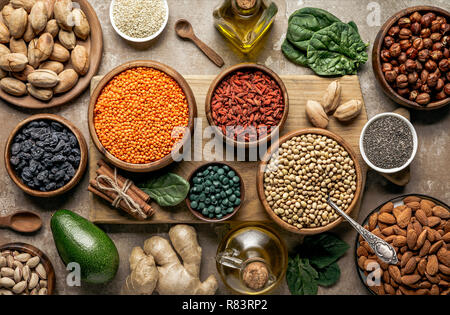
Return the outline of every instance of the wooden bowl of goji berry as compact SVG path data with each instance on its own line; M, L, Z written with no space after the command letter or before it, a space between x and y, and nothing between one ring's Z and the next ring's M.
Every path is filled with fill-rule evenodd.
M192 134L197 113L196 103L192 90L182 75L170 67L155 61L141 60L126 63L110 71L98 84L91 96L88 113L89 129L92 140L97 149L104 155L107 160L117 167L126 171L142 173L156 171L169 165L174 161L173 154L182 150L186 142L190 140L189 132Z
M209 124L214 127L216 134L221 137L229 145L248 148L258 146L261 142L270 141L272 137L283 129L289 110L289 100L287 90L281 78L273 71L263 65L252 63L241 63L228 68L218 75L211 84L206 97L205 111Z

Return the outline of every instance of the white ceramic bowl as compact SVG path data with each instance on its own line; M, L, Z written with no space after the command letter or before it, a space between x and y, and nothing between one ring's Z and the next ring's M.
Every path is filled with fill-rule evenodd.
M394 113L383 113L377 115L368 121L364 127L361 133L360 140L360 151L362 156L364 160L368 165L369 167L378 172L383 173L390 174L399 172L403 170L408 166L409 166L414 159L416 155L418 147L418 138L415 129L409 120L398 114ZM405 164L400 167L396 168L388 169L383 169L376 166L370 161L366 155L364 148L363 141L367 127L376 120L387 116L393 116L398 118L405 122L409 128L412 134L413 140L413 151L411 156Z
M116 0L112 0L110 6L109 14L110 16L110 21L115 31L123 38L131 42L140 43L148 42L154 39L160 35L163 31L167 25L169 17L169 9L168 5L167 0L163 0L166 11L166 15L163 23L160 29L155 33L148 37L142 38L134 38L129 36L124 33L116 26L113 15L113 10Z

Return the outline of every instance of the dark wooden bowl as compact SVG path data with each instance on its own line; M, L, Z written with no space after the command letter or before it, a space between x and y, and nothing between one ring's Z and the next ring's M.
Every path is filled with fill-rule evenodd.
M425 13L426 12L433 12L446 17L448 22L450 19L450 13L443 9L431 6L415 6L400 11L386 21L386 22L381 28L374 42L372 54L372 64L374 73L376 78L386 95L395 102L403 106L419 110L431 110L443 107L450 104L450 97L442 100L429 103L427 106L422 106L399 95L390 85L386 80L382 71L382 61L380 56L383 45L383 41L389 30L401 17L408 16L417 11Z
M363 180L361 167L355 152L349 144L344 139L328 130L316 128L307 128L291 132L281 138L278 143L274 143L269 149L259 165L257 173L257 188L258 196L264 208L270 217L280 226L286 230L295 233L303 235L310 235L319 234L331 230L343 222L343 218L341 217L327 225L322 227L312 228L304 228L300 229L284 221L277 215L274 212L266 200L264 188L264 173L271 156L275 153L281 144L289 140L294 137L306 134L316 134L326 136L334 140L346 150L354 163L357 178L356 183L357 188L354 194L354 197L350 205L345 212L349 214L354 210L362 193L363 188L362 186Z
M269 142L274 134L278 132L279 133L283 130L289 111L289 99L287 90L281 78L273 71L262 65L254 63L242 63L230 67L221 72L212 82L206 96L205 105L205 113L210 126L214 127L215 133L225 141L229 145L237 147L243 147L247 148L256 147L262 142ZM244 70L249 70L260 71L268 75L276 81L281 90L285 105L283 115L277 127L266 137L255 141L243 142L232 139L223 134L220 128L216 126L212 117L211 105L211 101L218 86L227 76L237 71L241 71Z
M58 196L72 189L81 179L86 169L88 157L88 149L84 137L77 127L65 118L51 114L36 114L24 120L17 125L11 133L6 143L4 155L5 164L8 174L17 186L18 186L26 193L33 196L46 198ZM73 178L64 186L56 190L48 192L43 192L32 189L22 182L22 181L17 175L10 163L11 152L11 148L15 135L27 124L36 120L53 120L67 127L76 137L80 147L81 158L79 166Z
M222 222L228 220L236 214L239 210L244 202L245 198L245 187L244 182L241 176L236 169L225 163L217 162L212 162L203 165L194 170L188 177L188 181L192 188L192 180L195 174L201 171L210 166L228 166L231 170L235 172L240 179L241 197L241 204L235 208L233 212L225 216L221 219L211 219L202 215L201 213L193 209L190 204L189 195L186 199L186 203L188 208L193 215L199 219L203 221L213 223Z
M40 250L34 246L29 244L23 243L10 243L8 244L0 245L0 251L8 250L12 250L12 251L16 250L20 252L28 253L33 256L38 256L47 273L48 291L48 295L53 295L56 285L56 280L55 271L53 266L50 260L47 255Z
M47 102L39 100L29 95L18 97L9 94L0 90L0 97L7 102L22 108L39 109L49 108L63 105L71 101L80 95L90 84L92 78L98 71L101 62L103 50L103 38L101 25L94 9L87 0L72 0L73 2L77 2L85 14L89 22L91 30L91 34L86 41L84 41L77 39L77 44L85 46L90 53L90 67L88 73L85 75L80 77L75 87L65 93L54 96L51 100ZM3 8L10 0L0 0L0 8ZM68 68L72 68L69 60Z
M170 154L159 160L151 163L143 164L135 164L122 161L107 151L100 141L97 135L94 124L94 111L97 100L105 86L117 75L129 69L140 67L147 67L156 69L165 73L174 79L182 89L186 96L189 110L189 116L188 127L192 136L194 128L194 120L197 115L197 109L194 95L189 85L181 74L180 74L172 68L159 62L148 60L138 60L136 61L128 62L117 67L112 70L101 79L91 96L88 112L89 129L92 141L96 147L105 157L108 161L118 168L131 172L143 173L155 171L165 167L174 162ZM190 139L190 137L184 137L174 148L173 150L183 147Z

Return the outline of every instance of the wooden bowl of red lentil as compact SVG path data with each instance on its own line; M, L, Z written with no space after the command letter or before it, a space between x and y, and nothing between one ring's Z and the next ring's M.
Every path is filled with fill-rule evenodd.
M252 63L241 63L226 69L217 76L211 84L206 97L205 108L206 116L210 125L214 127L216 134L224 139L226 143L232 146L249 148L254 147L265 141L269 142L275 134L283 129L289 110L289 100L287 90L281 78L274 72L263 65ZM230 132L229 126L233 127L233 138L229 136Z
M190 139L187 130L192 134L194 127L194 119L197 114L196 102L192 91L185 79L180 74L170 67L155 61L141 60L126 63L117 67L104 76L92 93L88 113L89 129L92 140L97 149L104 155L107 160L117 167L126 171L142 173L156 171L169 165L174 161L171 153L180 151Z

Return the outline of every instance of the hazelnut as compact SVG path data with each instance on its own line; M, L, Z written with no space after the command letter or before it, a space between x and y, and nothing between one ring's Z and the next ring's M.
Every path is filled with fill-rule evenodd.
M414 40L412 44L413 47L418 50L422 50L424 46L423 41L423 39L421 38L418 38L414 39Z
M407 59L407 54L404 52L403 51L397 59L400 64L401 64L405 63L408 58Z
M412 90L414 91L411 91L409 96L409 100L414 101L415 101L419 93L417 90Z
M431 89L430 88L427 84L423 84L420 88L421 91L425 93L431 93Z
M404 63L402 64L398 67L399 69L399 73L401 74L405 74L409 73L407 72L405 64Z
M429 49L432 48L433 45L433 41L429 38L424 38L423 40L423 44L425 49Z
M428 60L425 64L424 66L426 70L428 70L430 72L434 72L437 68L437 63L432 60Z
M405 63L405 67L408 72L413 72L416 68L416 62L414 60L410 59L407 59Z
M442 16L438 16L436 17L436 21L437 21L441 24L446 24L447 22L446 18Z
M386 81L390 83L394 83L395 82L398 75L396 71L391 70L386 72L385 73L385 77Z
M441 40L442 36L440 33L433 33L430 35L430 39L435 42L437 42Z
M418 50L413 47L410 47L406 52L406 56L410 59L416 59L416 58L418 54Z
M447 72L445 76L448 82L450 82L450 72Z
M411 14L410 19L412 22L420 22L422 17L422 15L418 12L413 12L415 13Z
M409 73L408 76L408 82L410 85L414 85L417 81L419 77L417 73L417 72L414 71L414 72Z
M400 74L400 71L398 66L394 66L393 71L395 71L397 75Z
M441 60L443 58L443 54L442 51L438 50L436 50L431 52L430 56L432 60L437 61Z
M439 63L439 69L443 72L448 72L450 69L450 60L448 59L442 59Z
M390 28L388 32L388 35L394 37L398 35L400 31L400 28L398 26L394 26Z
M391 64L395 67L396 67L400 64L396 61L398 60L391 60Z
M423 70L421 73L420 78L422 82L426 82L428 78L429 74L430 73L426 70Z
M398 26L401 28L409 28L411 25L411 20L407 17L403 17L398 20Z
M384 44L386 48L388 48L392 46L392 44L396 43L395 42L395 39L394 38L390 36L386 36L384 39Z
M400 44L396 43L395 43L390 47L389 52L390 56L394 58L396 58L400 55L402 50L401 49Z
M411 25L411 30L413 34L418 35L421 31L421 25L417 22L416 22Z
M425 28L421 30L420 35L422 38L426 38L430 37L431 33L431 30L429 28Z
M381 58L384 62L388 62L390 60L391 56L389 51L385 49L384 48L381 52Z
M429 104L429 103L431 99L430 94L426 93L422 93L417 96L416 101L419 105L425 105Z
M417 60L416 61L416 69L417 71L421 71L423 70L423 66L421 62Z
M430 27L432 21L430 17L431 16L426 15L422 16L422 17L420 21L420 23L423 28L427 28Z
M435 90L440 91L444 88L445 83L443 79L441 78L439 78L435 87Z
M399 33L399 38L402 39L409 39L411 37L412 33L410 29L406 28L402 28Z
M412 89L416 90L420 90L421 86L422 86L422 82L420 78L416 81L416 82L412 87Z
M409 89L407 88L403 88L401 89L397 89L397 93L402 96L405 97L409 94Z
M436 14L432 12L429 12L424 15L425 16L429 16L430 18L430 20L431 22L436 19Z
M441 91L435 94L435 98L438 100L443 100L443 99L447 98L447 96L444 90L441 90Z
M427 84L429 88L433 88L436 87L436 86L438 82L439 77L435 74L437 73L433 73L429 75L427 80Z
M383 63L382 66L382 71L385 72L390 71L394 68L393 67L391 63Z
M430 28L433 33L441 31L440 30L441 26L441 22L438 20L434 20L433 22L432 20L431 26Z
M448 48L444 48L443 52L443 56L446 58L450 58L450 50Z
M404 74L400 74L396 79L396 86L401 89L404 88L406 88L408 85L408 79L406 75Z
M447 83L444 87L444 89L443 89L446 95L450 96L450 83Z
M430 53L428 49L424 49L420 51L419 50L417 57L417 59L421 62L426 62L429 58Z
M410 40L406 39L407 40L401 40L399 43L402 51L405 51L411 47L412 45Z
M437 42L433 44L432 49L433 50L442 50L444 47L442 43L441 42Z
M440 31L442 34L446 34L450 32L450 24L444 23L446 24L441 24L441 27Z

